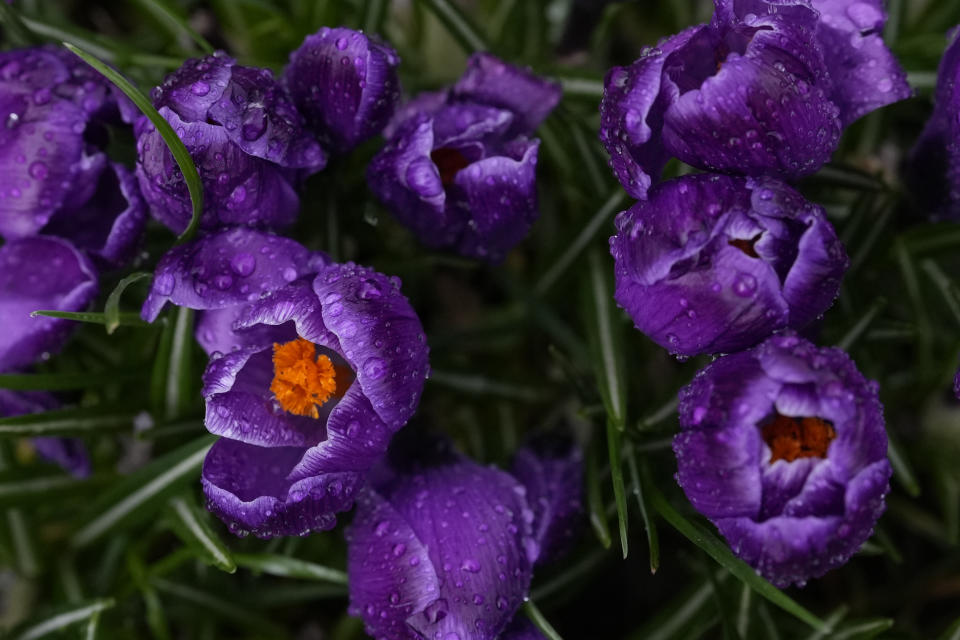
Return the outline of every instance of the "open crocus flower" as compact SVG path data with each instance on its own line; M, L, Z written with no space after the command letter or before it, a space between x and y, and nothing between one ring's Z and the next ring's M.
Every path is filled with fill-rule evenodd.
M400 95L396 68L400 59L392 48L373 40L361 32L346 28L324 28L307 37L301 46L291 54L283 79L296 105L305 118L308 127L316 133L324 147L342 154L380 132L392 116Z
M82 478L90 475L91 465L88 453L82 440L75 438L47 437L34 437L31 441L38 455L45 460L56 464L75 477ZM16 416L53 410L58 406L57 400L48 393L30 391L16 392L0 388L0 418Z
M682 177L657 186L646 199L617 217L617 234L610 239L610 248L615 261L616 301L633 319L637 328L673 353L684 356L735 351L754 345L778 329L804 327L827 309L835 298L849 259L822 209L779 180L769 178L751 179L706 174Z
M705 367L680 394L680 431L673 443L678 465L677 480L693 506L717 526L736 554L777 586L799 585L845 563L869 537L884 507L891 468L886 456L887 439L877 385L865 379L845 352L834 348L820 348L794 335L775 336L752 350L726 356Z
M43 236L35 236L11 241L0 247L0 364L0 371L9 371L28 366L45 356L57 351L63 346L76 324L69 320L46 317L30 317L35 310L84 311L96 296L98 289L96 273L90 260L66 240Z
M631 196L642 199L670 156L702 169L755 175L777 175L791 180L815 172L825 163L836 147L842 128L872 110L910 96L906 76L880 36L886 17L881 0L715 0L716 12L710 24L693 27L660 42L628 67L614 67L607 75L601 110L600 138L609 152L614 173Z
M123 96L118 97L108 82L73 54L54 46L0 52L0 118L6 125L0 128L0 161L4 177L0 184L0 235L9 240L39 233L64 237L105 265L115 265L130 259L145 225L146 211L133 177L123 166L109 162L102 150L108 140L104 124L120 122L121 111L128 118L135 109Z
M953 219L960 218L960 119L956 116L960 109L960 27L956 27L948 36L948 45L939 66L934 110L910 156L907 168L907 177L925 213L932 213L936 218Z
M463 77L449 90L422 94L400 109L384 132L390 138L384 149L372 160L367 173L369 187L386 206L429 247L452 249L460 254L499 263L509 250L521 241L537 217L536 170L539 140L527 138L561 99L559 86L486 54L474 54Z
M336 514L350 508L369 468L386 450L391 437L414 414L428 371L428 349L419 319L400 289L400 281L350 263L325 265L315 277L298 279L245 307L232 327L239 333L253 332L259 339L248 337L249 345L212 360L204 374L205 424L209 431L223 437L213 446L204 463L202 479L209 506L236 534L251 532L258 536L301 535L335 526Z
M219 52L199 60L189 60L153 91L152 98L161 115L170 123L191 154L203 181L205 204L200 226L209 229L229 225L261 227L280 227L292 224L298 211L299 199L294 188L300 177L320 170L325 166L326 156L319 144L305 129L303 120L283 88L269 70L236 65L232 58ZM175 161L153 125L144 116L136 124L138 157L137 176L144 195L155 217L177 233L187 228L191 215L191 202L185 181Z
M351 615L362 616L369 635L386 640L413 640L417 638L469 638L485 640L498 639L527 595L538 550L530 529L533 515L526 501L522 485L510 475L495 468L481 466L451 451L433 451L425 468L407 458L379 471L358 500L357 514L347 534Z
M208 354L216 352L226 353L250 342L257 342L261 331L246 331L241 335L234 332L233 325L245 305L300 278L314 274L330 261L325 253L311 252L295 241L266 232L241 227L219 231L172 249L162 257L156 268L150 292L141 311L142 319L153 322L167 302L202 311L197 320L196 337Z

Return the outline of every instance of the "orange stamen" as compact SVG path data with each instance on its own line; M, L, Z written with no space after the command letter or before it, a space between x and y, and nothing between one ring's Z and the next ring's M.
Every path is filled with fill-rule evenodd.
M283 344L275 343L273 349L274 376L269 388L282 408L291 414L319 418L318 407L323 405L332 397L342 397L349 385L347 368L335 366L327 355L316 355L316 345L302 338L298 338Z
M802 457L825 457L829 445L837 435L830 422L814 417L804 417L796 418L776 414L775 418L761 429L763 438L771 450L770 464L781 458L789 462Z

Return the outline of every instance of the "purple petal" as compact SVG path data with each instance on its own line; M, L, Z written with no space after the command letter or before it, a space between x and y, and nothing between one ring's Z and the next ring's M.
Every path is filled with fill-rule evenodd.
M349 532L348 570L350 575L351 611L363 617L369 632L375 635L401 629L418 637L453 637L493 640L503 631L526 596L532 573L531 551L536 551L530 532L530 512L523 497L523 488L507 473L460 458L410 473L385 474L371 487L376 497L359 503L358 517ZM404 596L393 597L392 591L403 589ZM387 538L392 545L385 544L380 538ZM393 511L380 507L386 503ZM386 600L378 599L390 592Z
M104 168L93 179L96 189L89 199L84 202L76 198L63 206L43 229L43 233L69 239L79 248L86 251L103 264L109 266L119 266L132 260L140 242L145 227L147 214L145 205L134 175L122 165L107 162L105 154L97 154Z
M310 252L295 241L264 232L241 228L235 228L218 232L172 249L158 262L150 292L141 312L142 317L150 323L156 318L168 300L177 305L203 310L224 308L258 299L262 294L278 289L302 276L315 272L318 260L325 261L325 257Z
M817 31L817 39L822 46L833 87L831 97L840 109L840 117L844 127L873 110L910 97L912 92L907 82L905 73L882 39L882 32L887 16L882 0L811 0L812 7L821 13Z
M211 309L199 312L196 319L195 336L198 342L208 355L219 354L227 354L244 347L253 346L262 346L277 342L287 342L296 338L296 334L288 328L279 329L269 326L259 326L246 330L235 330L234 325L246 309L246 305L240 304L220 309Z
M453 95L462 100L475 102L509 110L517 116L515 132L528 134L533 132L557 105L562 97L562 90L558 83L541 78L530 70L509 64L488 53L474 53L468 61L466 71L452 88Z
M185 122L165 106L158 110L171 124L190 152L202 179L204 190L204 208L200 225L207 230L230 225L242 225L256 227L281 227L291 225L298 213L299 200L292 183L296 173L265 160L250 155L231 141L226 128L204 122ZM154 217L177 233L183 232L191 219L192 207L186 183L173 157L151 122L143 117L136 126L138 159L136 173L144 197Z
M214 444L204 462L201 479L209 510L226 522L233 534L244 535L251 532L262 538L289 535L306 535L311 532L329 530L336 524L335 513L349 508L362 480L358 473L333 473L292 481L288 474L302 457L303 449L295 447L280 447L264 448L224 438Z
M399 81L397 76L398 56L392 47L373 41L361 32L345 28L325 28L307 37L301 46L291 54L290 63L284 73L284 79L298 108L324 144L340 154L380 132L392 116L399 97Z
M448 89L430 92L421 92L398 108L383 130L383 136L389 140L407 121L416 116L421 114L432 116L448 104L450 93Z
M0 92L0 119L6 126L0 126L0 170L4 178L0 182L0 234L9 239L35 235L72 193L75 179L80 172L84 146L82 135L86 126L86 114L71 102L49 98L39 105L32 96L9 92Z
M57 352L63 345L76 324L68 320L44 317L30 317L31 312L38 310L84 311L97 294L98 287L96 273L90 261L65 240L48 237L31 237L9 242L0 248L0 327L5 328L0 334L0 371L11 370L31 364L47 353Z
M157 108L167 107L186 122L202 122L206 120L208 112L224 94L231 79L231 71L237 61L222 51L218 51L213 54L200 59L189 59L179 68L165 77L163 83L151 92L152 101Z
M641 57L628 67L614 67L607 73L600 110L601 117L600 138L610 156L610 164L617 178L628 193L636 199L644 199L653 179L658 178L669 156L661 141L664 114L674 97L670 91L671 86L664 87L662 73L669 56L680 49L705 28L701 25L693 27L659 42L657 46L644 52Z
M521 449L516 453L512 465L512 474L525 486L527 500L534 513L533 534L541 551L536 563L543 564L557 558L570 548L578 532L583 516L583 456L580 447L570 441L541 439Z
M91 472L91 464L87 450L82 440L75 438L38 437L31 440L39 456L48 461L56 464L75 477L80 478L88 477Z
M542 633L523 615L518 613L511 622L500 637L500 640L546 640Z

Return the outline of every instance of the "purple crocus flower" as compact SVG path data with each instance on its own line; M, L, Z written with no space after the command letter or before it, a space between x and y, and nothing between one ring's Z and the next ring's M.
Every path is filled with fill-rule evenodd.
M242 66L221 52L202 59L188 61L153 91L152 98L161 115L171 124L190 152L203 181L205 204L200 226L209 229L230 225L262 227L279 227L291 224L296 217L299 201L294 187L299 178L322 169L327 160L319 144L305 130L303 120L283 88L269 70ZM136 125L138 157L137 176L144 195L155 217L176 232L184 231L191 217L191 202L183 176L155 127L144 117Z
M89 476L91 471L91 463L85 446L82 440L75 438L45 437L32 438L32 442L37 453L41 458L56 464L75 477L82 478ZM56 399L48 393L40 392L17 392L0 389L0 417L10 417L53 410L58 406Z
M960 109L960 27L955 27L948 36L948 45L939 66L934 110L910 156L907 168L907 177L922 208L938 219L960 219L960 120L956 115Z
M523 486L510 475L495 468L482 466L452 451L431 451L425 466L405 455L406 460L380 468L357 500L358 510L347 533L350 613L362 617L369 635L387 640L457 637L490 640L500 637L527 595L538 551L530 526L534 516L526 501Z
M283 79L296 106L304 116L308 126L319 138L324 147L341 154L379 133L391 117L399 99L400 87L396 69L400 60L392 48L350 28L325 28L307 37L301 46L291 54Z
M824 312L833 302L849 259L821 207L811 204L789 186L773 178L741 178L706 174L687 176L656 186L648 197L617 217L617 234L610 239L611 252L615 260L616 301L633 319L637 328L672 353L685 356L735 351L751 346L781 328L802 328Z
M35 236L11 241L0 247L0 328L0 371L10 371L27 366L62 347L75 325L71 320L46 317L30 317L32 312L38 310L84 311L95 297L98 289L96 273L90 260L64 239L41 236Z
M384 149L372 160L367 173L369 187L385 205L429 247L452 249L463 255L498 263L526 234L538 215L536 187L536 169L539 140L527 138L560 100L560 87L486 54L474 54L463 77L448 91L422 94L400 110L385 131L390 138Z
M106 141L104 124L131 117L132 104L77 56L54 46L0 52L0 117L7 126L0 128L0 164L4 176L0 190L0 235L9 240L39 234L56 235L68 239L106 266L114 266L131 258L145 224L146 212L133 178L123 166L109 162L102 149Z
M716 525L736 554L777 586L799 585L845 563L869 537L883 509L891 468L886 456L887 440L877 384L865 379L845 352L835 348L820 348L792 334L772 337L756 348L720 358L702 370L680 394L680 431L673 443L678 465L677 480L694 507Z
M392 435L404 425L416 409L428 370L428 349L419 319L400 289L400 281L351 263L323 265L316 277L299 278L244 307L231 328L244 336L248 345L212 360L204 374L205 424L210 432L222 436L207 456L201 477L209 508L237 534L251 532L260 537L299 535L334 527L337 513L349 509L371 466L385 451Z
M607 75L601 110L600 138L609 152L614 173L631 196L642 199L670 156L702 169L755 175L770 174L792 179L813 173L823 165L836 148L842 128L872 110L910 96L904 73L879 36L886 18L882 0L715 0L716 12L710 24L695 26L660 42L628 67L614 67Z

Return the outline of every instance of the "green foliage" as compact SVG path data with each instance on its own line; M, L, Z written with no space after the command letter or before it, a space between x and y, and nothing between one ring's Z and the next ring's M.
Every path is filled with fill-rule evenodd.
M368 142L307 181L301 216L291 235L311 247L397 275L427 328L433 372L415 422L449 433L472 457L503 465L526 434L559 424L573 424L587 450L585 531L568 557L538 571L525 612L547 637L632 639L721 638L791 640L833 638L960 639L956 605L960 572L960 410L949 389L960 355L960 232L955 223L929 223L900 182L899 165L930 113L933 80L948 28L960 22L960 3L925 0L891 2L887 37L918 90L918 97L872 114L848 129L831 164L799 186L807 197L825 206L853 261L840 297L816 329L818 342L847 348L863 372L880 383L895 475L887 511L867 548L847 565L802 589L777 590L734 557L709 524L690 511L672 476L677 392L707 360L676 361L633 329L611 298L612 262L605 250L614 214L631 203L610 172L596 134L603 76L609 66L628 63L660 38L710 16L709 0L613 3L593 19L569 25L574 0L209 0L60 0L0 2L4 47L62 41L127 93L158 128L184 174L193 200L193 221L180 242L194 234L203 206L199 175L184 147L144 94L187 57L225 47L243 63L280 69L305 36L324 26L344 25L379 33L400 52L402 85L410 93L437 88L459 76L468 52L487 49L559 80L566 94L540 131L540 219L521 247L495 268L427 251L371 197L362 176L380 141ZM71 314L37 309L37 315L75 319L78 331L66 350L30 372L0 374L0 389L55 391L65 408L38 415L0 419L0 564L4 565L0 625L13 638L306 638L316 631L338 640L364 638L360 623L346 616L344 514L335 530L303 539L239 539L202 509L198 478L203 456L214 440L202 428L201 374L206 360L192 341L194 313L170 308L151 326L137 316L152 268L175 239L152 226L137 271L105 274L96 311ZM78 481L37 460L28 442L35 435L81 436L93 453L94 475ZM110 150L134 158L129 136L114 130ZM574 51L565 51L570 29L585 38ZM612 551L614 516L621 545Z

